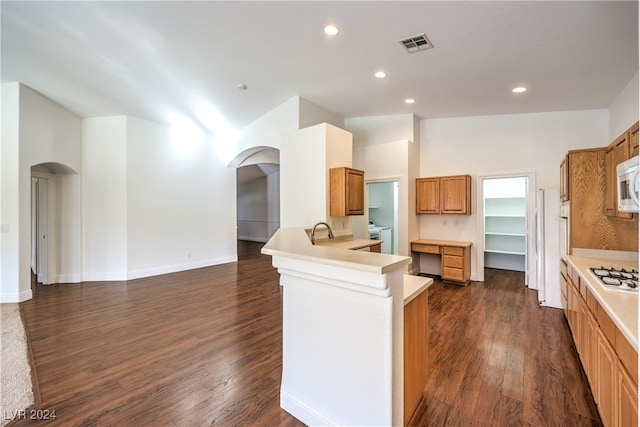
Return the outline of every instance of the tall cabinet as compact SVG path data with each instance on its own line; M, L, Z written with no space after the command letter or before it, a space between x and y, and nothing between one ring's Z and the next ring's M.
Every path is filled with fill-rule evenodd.
M485 263L486 267L520 271L526 271L527 226L526 209L527 204L526 195L526 177L489 179L484 181L484 241Z

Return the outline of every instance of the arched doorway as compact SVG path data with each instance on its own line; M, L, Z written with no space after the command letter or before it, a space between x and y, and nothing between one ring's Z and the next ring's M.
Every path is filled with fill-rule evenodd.
M253 147L237 155L230 165L236 168L237 182L237 239L242 240L261 242L266 242L280 226L280 183L279 150L271 147Z
M49 162L31 166L31 269L37 282L43 284L80 281L80 230L81 226L80 197L80 183L79 176L75 170L61 163Z

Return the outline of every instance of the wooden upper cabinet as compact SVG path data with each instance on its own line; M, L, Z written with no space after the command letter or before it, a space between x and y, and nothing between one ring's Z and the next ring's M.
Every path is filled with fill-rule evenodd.
M364 215L364 171L359 170L346 167L330 168L330 216Z
M640 154L639 139L639 124L637 121L636 124L630 128L629 133L629 140L630 154L630 158Z
M469 174L460 176L443 177L440 181L440 206L442 214L462 214L471 215L471 205L470 201L471 191L470 184L471 182Z
M567 154L560 165L560 195L561 201L568 201L569 199L569 157Z
M635 128L635 137L637 141L637 124L620 136L609 145L605 153L605 213L607 216L628 219L633 218L633 214L626 212L619 212L617 204L617 175L616 168L618 164L623 162L631 157L632 147L631 139Z
M440 200L439 196L440 192L440 178L420 178L416 180L416 191L417 195L416 206L416 212L420 214L436 214L440 213Z
M456 176L421 178L416 179L416 213L421 214L471 214L471 205L470 201L471 193L471 179L470 175L460 175Z

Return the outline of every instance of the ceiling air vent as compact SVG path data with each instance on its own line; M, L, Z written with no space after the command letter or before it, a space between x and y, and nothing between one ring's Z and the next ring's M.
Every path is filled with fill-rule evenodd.
M405 47L408 53L413 53L419 51L433 48L432 44L427 38L426 34L423 33L418 35L398 41Z

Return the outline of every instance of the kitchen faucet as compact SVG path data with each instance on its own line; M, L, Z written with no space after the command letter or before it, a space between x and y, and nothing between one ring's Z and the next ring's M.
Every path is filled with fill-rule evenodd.
M325 222L318 222L313 226L311 234L311 242L314 246L315 244L315 232L316 228L320 225L325 225L328 231L328 235L329 239L333 239L334 237L333 233L329 225Z

